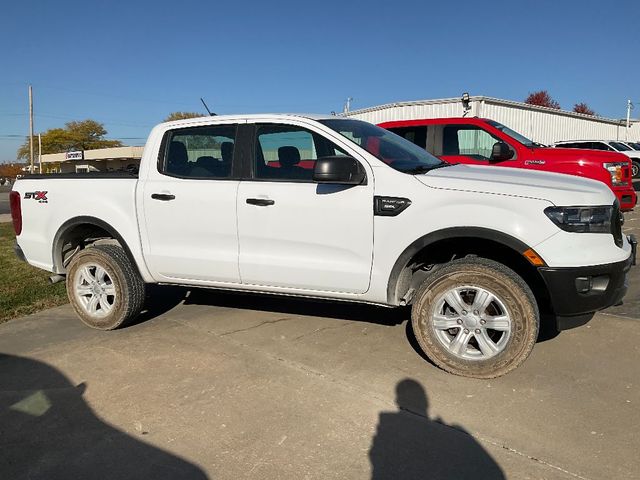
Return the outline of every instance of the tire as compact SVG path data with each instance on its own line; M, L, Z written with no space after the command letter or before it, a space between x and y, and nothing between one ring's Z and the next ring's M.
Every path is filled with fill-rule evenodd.
M75 311L83 323L92 328L103 330L112 330L125 325L137 316L143 308L145 297L145 285L136 267L129 259L121 247L113 245L95 245L82 250L74 256L68 269L66 282L68 298Z
M632 160L632 164L631 171L632 178L636 178L640 177L640 162L635 160Z
M502 264L484 258L469 257L453 261L439 269L424 281L416 295L411 314L413 331L420 347L430 360L445 371L458 375L482 379L494 378L505 374L522 364L534 347L539 329L539 314L534 295L529 287L520 276Z

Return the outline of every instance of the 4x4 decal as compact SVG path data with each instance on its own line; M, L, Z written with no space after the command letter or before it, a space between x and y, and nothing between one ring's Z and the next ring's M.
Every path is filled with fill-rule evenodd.
M24 197L24 199L33 199L37 201L39 202L37 203L48 203L48 200L46 194L49 192L45 191L35 191L33 192L25 192Z

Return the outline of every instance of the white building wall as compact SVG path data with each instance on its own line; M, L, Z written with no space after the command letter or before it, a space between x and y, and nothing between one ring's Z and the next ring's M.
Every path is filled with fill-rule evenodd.
M533 106L522 103L484 97L471 97L470 109L466 116L476 116L495 120L539 143L549 144L562 140L580 140L591 139L640 141L640 122L634 121L628 131L623 121L594 117L568 112ZM375 123L380 123L389 121L434 118L459 117L464 116L464 108L459 98L438 100L394 103L350 112L347 116Z

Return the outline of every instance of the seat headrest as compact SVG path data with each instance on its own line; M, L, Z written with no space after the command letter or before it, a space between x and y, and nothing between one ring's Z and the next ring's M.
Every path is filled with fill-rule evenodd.
M173 167L181 167L187 164L188 160L188 155L186 147L182 142L172 141L169 146L168 159L168 166Z
M196 161L196 165L199 166L205 166L214 164L217 160L215 157L211 156L200 156Z
M233 149L234 145L233 142L225 141L227 142L222 142L220 147L221 149L221 153L222 161L226 163L230 163L232 161Z
M300 162L300 155L299 151L296 147L292 146L283 146L278 149L278 159L281 167L292 167L296 165Z

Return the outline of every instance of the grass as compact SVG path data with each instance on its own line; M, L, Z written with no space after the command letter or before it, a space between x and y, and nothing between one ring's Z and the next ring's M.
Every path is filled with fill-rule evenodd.
M33 313L40 310L63 304L68 302L65 289L65 284L61 282L54 285L49 285L48 278L51 273L33 267L19 260L15 255L13 249L15 238L12 223L0 223L0 323L16 317Z

